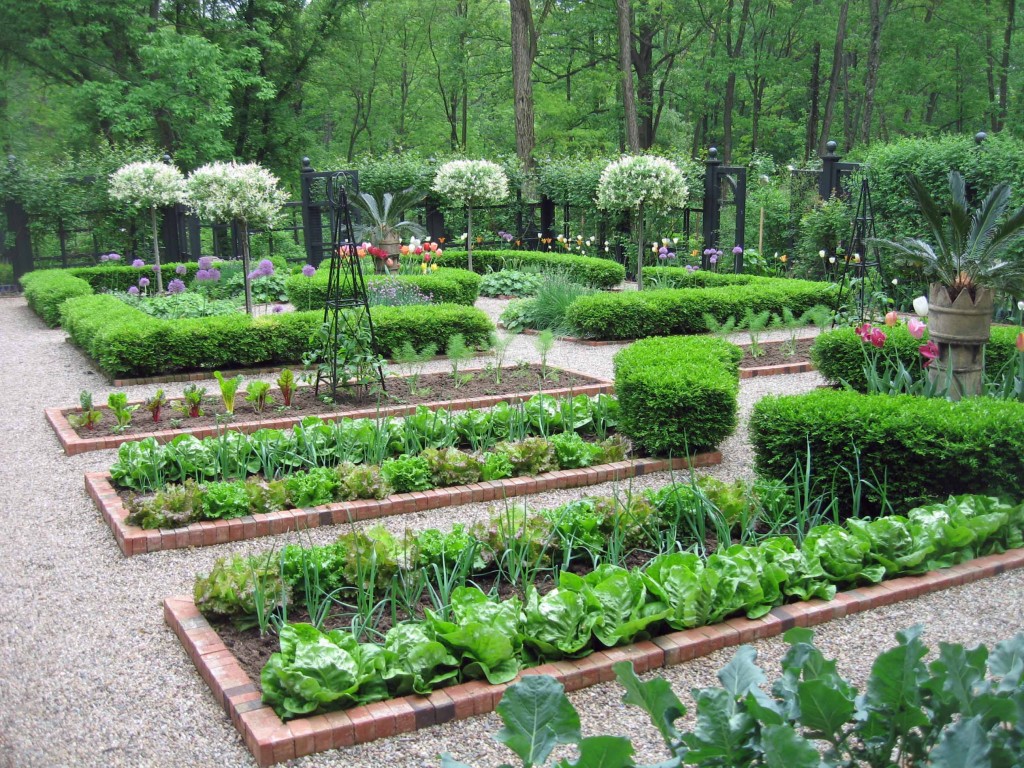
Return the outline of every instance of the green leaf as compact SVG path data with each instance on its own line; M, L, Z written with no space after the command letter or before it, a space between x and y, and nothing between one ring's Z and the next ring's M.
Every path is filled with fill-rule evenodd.
M718 672L717 676L725 690L732 696L736 698L742 697L765 681L765 677L762 671L754 662L757 656L756 650L751 646L747 645L738 649L730 662Z
M1002 692L1007 691L1012 691L1020 686L1024 680L1024 633L1020 633L1008 640L998 643L992 653L989 664L991 673L994 677L1001 678L998 690Z
M494 737L500 742L505 744L522 759L525 768L536 765L543 765L555 745L577 743L580 739L580 722L578 714L565 695L563 686L550 676L538 675L528 677L508 688L496 710L506 726Z
M608 736L596 736L582 739L579 743L579 757L575 762L562 761L558 764L559 768L631 768L635 765L632 759L634 749L630 740L624 737Z
M823 679L815 679L800 682L797 691L802 724L812 730L811 737L822 738L833 743L838 742L840 732L853 715L855 708L855 702Z
M441 768L472 768L472 767L453 758L448 752L441 754Z
M932 768L991 768L992 764L989 755L990 747L980 717L972 717L958 722L945 730L940 741L930 754Z
M626 690L622 703L638 706L647 713L667 744L678 741L680 733L674 724L676 720L685 715L686 710L667 681L662 678L655 678L646 682L639 680L630 662L622 661L613 665L613 669L619 682Z
M821 759L817 750L813 744L795 731L790 724L764 726L762 733L762 739L765 763L766 768L818 768Z

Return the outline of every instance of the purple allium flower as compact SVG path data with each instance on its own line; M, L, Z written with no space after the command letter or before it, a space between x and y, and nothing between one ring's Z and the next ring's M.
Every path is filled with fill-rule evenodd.
M160 269L157 264L153 264L151 267L151 269L155 272L159 271Z
M316 273L316 268L310 264L306 264L302 269L302 274L306 277L313 277Z
M209 279L214 282L219 280L221 276L221 270L214 268L208 269Z
M275 304L272 310L273 313L276 314L282 313L284 310L284 306L279 304Z
M107 262L109 259L109 254L103 254L99 256L99 261L102 262Z
M127 292L130 295L134 296L138 296L140 292L138 287L134 286L130 286Z
M140 268L145 266L145 262L141 259L136 259L132 262L131 266L136 268Z
M259 262L258 267L264 270L269 274L273 274L274 267L273 262L268 259L264 259Z
M217 281L220 277L220 271L212 268L202 268L197 271L195 278L198 281Z
M186 288L184 282L179 279L174 279L168 284L167 289L168 294L177 294L185 292Z
M691 265L686 265L686 270L689 272L693 272L698 270L698 267Z
M733 247L732 252L735 255L739 255L743 253L743 249L741 246L737 245Z
M709 256L709 263L713 264L717 263L718 257L718 256L717 252L713 251L712 252Z
M180 264L175 267L175 273L179 275L183 275L187 274L187 266L183 264Z
M213 262L213 257L209 256L203 256L198 259L198 265L200 270L210 270L212 266Z
M670 259L674 259L676 258L676 254L675 253L670 251L667 255L666 258Z
M108 260L113 261L120 261L122 257L120 254L112 252L112 253L107 254Z
M139 287L145 288L149 286L150 282L149 278L145 277L141 277L138 282Z

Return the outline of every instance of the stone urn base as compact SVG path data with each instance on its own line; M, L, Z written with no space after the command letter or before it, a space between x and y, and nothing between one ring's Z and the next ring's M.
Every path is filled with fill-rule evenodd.
M972 300L969 290L963 290L951 301L946 286L936 283L929 285L929 339L938 344L939 356L929 367L929 378L939 390L947 390L947 396L954 401L966 396L973 396L982 394L982 375L984 364L984 349L990 335L993 306L993 291L978 287Z

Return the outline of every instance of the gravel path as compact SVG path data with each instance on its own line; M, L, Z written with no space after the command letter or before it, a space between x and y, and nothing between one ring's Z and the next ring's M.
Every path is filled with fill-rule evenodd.
M194 575L208 571L215 559L235 552L259 552L298 539L331 540L340 528L194 550L178 550L124 559L83 488L83 472L108 469L114 453L107 451L66 458L42 416L43 406L75 404L80 389L93 390L99 403L110 389L60 331L46 329L21 298L0 298L0 428L7 437L0 450L0 766L250 766L255 763L162 619L162 598L190 592ZM995 642L1024 629L1019 600L1024 590L1024 573L1015 573L829 624L818 633L827 652L838 656L842 670L861 681L869 659L893 642L894 631L919 621L928 624L928 641ZM447 750L473 765L494 766L509 756L488 737L499 723L493 714L294 762L301 766L437 766L437 753ZM655 734L634 711L623 708L616 685L603 685L571 695L583 716L584 733L625 732L637 737L641 761L659 759ZM611 376L611 357L620 346L591 348L559 342L548 362L599 375ZM806 391L820 382L815 373L747 381L740 386L743 418L755 401L766 393ZM479 504L397 518L386 523L391 528L445 526L486 516L489 505ZM686 702L689 687L714 684L714 672L730 657L728 651L665 672ZM727 460L709 472L726 479L750 474L750 451L742 429L721 448ZM511 344L508 359L537 360L532 338L519 336ZM529 499L533 506L549 506L577 495L579 491L558 491ZM784 647L779 639L756 643L762 657L776 663ZM632 481L632 488L660 486L672 478L665 472ZM130 399L150 394L156 386L126 387ZM179 394L184 384L165 385L169 394ZM611 492L613 483L586 492ZM501 311L487 300L485 310Z

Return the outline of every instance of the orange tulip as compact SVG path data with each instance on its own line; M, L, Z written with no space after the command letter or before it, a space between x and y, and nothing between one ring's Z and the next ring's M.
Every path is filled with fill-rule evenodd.
M885 316L885 324L890 327L894 327L899 324L899 314L895 311L889 311Z
M1015 342L1015 346L1019 352L1024 353L1024 330L1018 334Z

